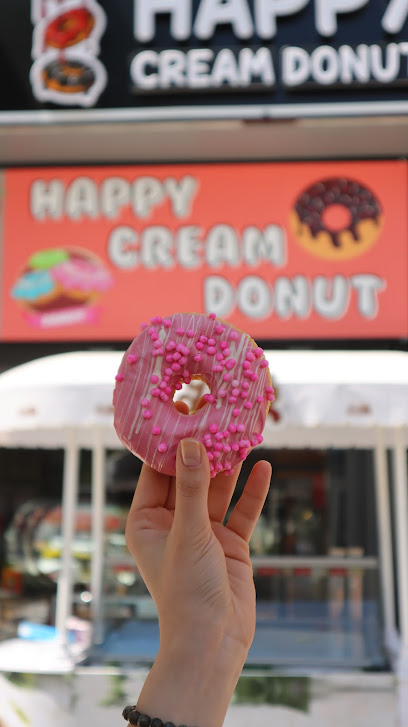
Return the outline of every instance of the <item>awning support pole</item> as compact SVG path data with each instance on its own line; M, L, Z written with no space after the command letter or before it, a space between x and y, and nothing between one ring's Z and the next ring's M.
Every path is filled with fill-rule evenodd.
M100 431L97 427L94 433L94 443L92 455L92 540L93 544L91 564L91 591L92 597L91 608L93 623L93 644L101 644L104 638L103 629L103 615L102 600L103 578L104 546L104 520L105 498L105 484L104 480L105 472L104 466L105 462L105 454Z
M403 428L395 428L395 434L393 456L394 465L395 511L396 545L397 562L399 619L401 642L401 648L398 669L398 673L408 675L408 485L407 456Z
M75 531L75 519L77 500L79 464L79 453L75 428L69 428L67 432L67 442L64 455L61 534L63 544L60 573L58 578L56 600L56 629L64 646L68 643L67 621L72 611L72 593L73 589L72 566L72 547Z
M386 645L391 649L396 640L395 605L393 564L391 522L387 457L382 430L376 429L376 443L374 453L375 490L378 542L378 552L380 564L379 576L380 580L381 596L384 618L384 633Z

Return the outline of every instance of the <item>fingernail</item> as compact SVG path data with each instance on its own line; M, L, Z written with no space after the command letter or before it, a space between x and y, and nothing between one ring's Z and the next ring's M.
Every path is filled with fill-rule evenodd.
M185 466L191 468L198 467L201 462L201 449L198 441L191 439L183 439L181 442L181 453L183 462Z

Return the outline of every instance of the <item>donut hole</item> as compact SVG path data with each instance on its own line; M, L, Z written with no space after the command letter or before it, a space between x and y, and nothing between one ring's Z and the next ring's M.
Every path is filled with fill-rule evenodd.
M196 413L200 401L205 394L211 393L211 391L207 384L201 377L191 379L193 380L188 384L181 382L182 386L181 390L175 390L173 398L174 406L177 402L181 402L187 406L188 411L181 411L178 409L179 413L187 415L191 415Z
M343 204L334 203L326 207L322 214L322 222L326 229L332 232L338 232L341 230L348 229L352 223L352 216L350 210Z

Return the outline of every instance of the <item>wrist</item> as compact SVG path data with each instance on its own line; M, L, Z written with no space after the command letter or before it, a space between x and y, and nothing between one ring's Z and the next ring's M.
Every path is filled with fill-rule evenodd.
M244 664L247 651L240 646L233 645L220 641L202 648L197 644L180 645L175 643L160 649L155 662L140 695L137 706L139 711L158 717L164 721L170 721L177 725L183 724L189 727L219 727L223 724L226 712Z

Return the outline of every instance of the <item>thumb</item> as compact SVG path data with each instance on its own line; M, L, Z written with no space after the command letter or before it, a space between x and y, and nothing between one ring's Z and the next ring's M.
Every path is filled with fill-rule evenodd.
M208 494L210 479L209 463L206 451L203 445L195 439L184 439L179 443L176 462L176 498L174 518L174 529L188 533L203 529L210 525L208 510Z

